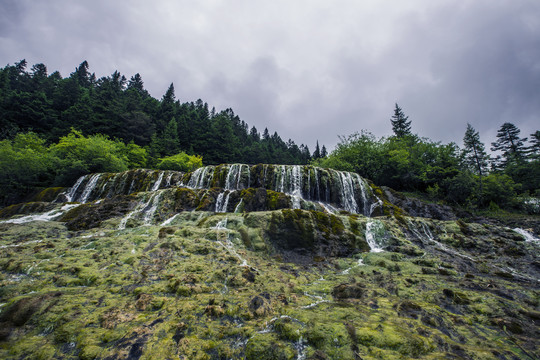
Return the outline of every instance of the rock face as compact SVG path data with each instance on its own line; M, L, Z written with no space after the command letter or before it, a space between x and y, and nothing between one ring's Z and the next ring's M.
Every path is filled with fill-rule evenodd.
M540 357L540 273L538 217L531 216L509 228L492 221L466 222L451 208L410 199L388 189L379 188L354 174L306 166L254 165L236 164L204 167L192 173L138 170L117 174L93 174L82 177L71 189L48 189L28 203L0 209L0 358L126 359L167 358L202 359L440 359L523 359Z

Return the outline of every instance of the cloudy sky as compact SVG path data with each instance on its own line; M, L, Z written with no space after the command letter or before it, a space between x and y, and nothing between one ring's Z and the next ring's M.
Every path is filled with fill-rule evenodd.
M162 97L170 83L174 83L177 98L183 102L201 99L218 110L230 108L251 126L278 132L283 139L307 144L313 151L316 138L331 151L339 136L366 129L378 137L392 134L390 120L395 103L399 104L412 122L412 132L445 143L454 141L461 145L467 121L477 129L486 145L495 140L496 131L505 121L516 124L525 136L540 128L540 1L536 0L293 0L199 0L195 1L179 0L0 0L0 67L26 58L29 64L44 63L51 73L56 70L66 77L85 59L98 78L118 71L128 77L140 72L147 89L156 98Z

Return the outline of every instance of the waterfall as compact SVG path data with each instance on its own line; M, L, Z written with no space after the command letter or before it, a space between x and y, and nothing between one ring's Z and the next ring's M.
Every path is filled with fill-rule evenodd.
M164 172L160 172L159 176L157 180L154 184L152 188L151 187L151 191L157 191L159 188L163 178L164 174Z
M94 189L98 181L102 174L94 174L89 180L85 187L81 196L79 202L84 203L87 201L91 193Z
M171 186L171 182L173 174L172 172L167 176L166 181L166 185L164 186L169 187Z
M85 176L81 176L74 185L69 191L66 195L67 201L68 202L72 202L77 191L81 184L86 178L89 175L83 175Z
M143 203L139 203L136 208L125 216L120 222L118 229L121 230L125 229L128 221L130 219L136 215L142 213L145 226L146 225L150 225L151 221L159 203L160 198L163 192L158 192L160 193L155 193L151 195L147 201Z
M293 208L296 209L300 209L300 204L302 197L302 190L301 192L302 184L302 176L300 168L300 166L293 166L292 169L292 190L290 194L293 198Z
M227 209L230 195L232 191L228 191L225 197L224 193L220 193L217 198L215 211L216 213L220 213L227 212Z
M187 187L197 189L202 189L207 187L210 183L210 181L206 181L207 175L209 171L209 170L213 170L215 168L212 166L208 166L200 168L199 168L194 171L189 181L188 182Z
M241 206L243 202L243 200L241 197L240 201L235 208L234 213L239 213Z
M225 190L236 190L240 189L240 185L242 172L242 168L244 165L240 164L233 164L228 170L228 172L226 178L225 186ZM249 170L249 166L246 165L248 168Z
M0 221L0 223L6 223L21 224L33 221L51 221L59 217L69 210L75 207L79 206L79 204L66 204L59 209L55 209L45 212L45 213L29 215L12 219Z
M383 224L378 221L369 221L366 225L366 231L365 235L366 241L370 247L371 252L382 252L383 250L379 243L383 234L380 234L385 231Z
M358 213L358 209L357 204L355 200L353 183L352 182L352 178L350 173L339 172L340 177L341 181L341 195L342 199L341 199L343 207L346 211L354 213Z
M144 218L143 216L144 225L150 225L154 215L156 211L159 204L160 198L163 193L164 192L158 192L160 193L153 194L150 199L148 203L152 203L150 207L146 206L146 209L143 209L143 210Z
M359 185L363 204L363 215L366 216L370 216L370 213L368 209L368 196L364 182L364 180L357 174L355 174Z
M383 204L382 200L376 196L375 197L377 198L377 202L371 204L368 216L371 217L371 216L376 208L381 207Z
M518 233L524 237L527 242L540 242L540 239L536 238L533 234L523 229L519 228L514 228L513 231Z

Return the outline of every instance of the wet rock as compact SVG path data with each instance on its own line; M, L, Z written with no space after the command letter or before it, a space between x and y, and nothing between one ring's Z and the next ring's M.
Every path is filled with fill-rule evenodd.
M405 196L387 187L382 187L384 194L390 203L404 210L409 216L429 218L440 220L455 220L459 217L463 217L463 212L459 213L454 209L449 206L425 202L421 200ZM467 215L471 214L464 214Z
M259 317L268 315L272 310L270 301L270 297L268 293L261 293L261 294L254 296L250 301L248 306L249 310L254 316Z
M153 296L148 294L139 294L135 303L135 306L137 310L142 311L147 310L153 299Z
M355 283L351 284L341 284L333 288L332 292L332 296L337 299L361 299L366 293L365 286L359 283Z

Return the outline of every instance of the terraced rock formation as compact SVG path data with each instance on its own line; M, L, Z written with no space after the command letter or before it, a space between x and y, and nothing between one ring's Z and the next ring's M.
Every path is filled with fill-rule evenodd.
M254 165L235 164L205 167L188 174L169 171L136 170L117 174L94 174L83 177L70 189L47 189L31 202L0 209L0 359L409 359L535 359L540 357L540 261L537 216L524 219L527 229L507 227L490 220L465 221L452 209L411 199L387 189L381 189L355 174L306 166Z

